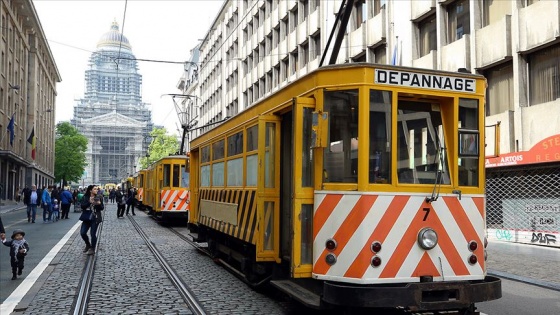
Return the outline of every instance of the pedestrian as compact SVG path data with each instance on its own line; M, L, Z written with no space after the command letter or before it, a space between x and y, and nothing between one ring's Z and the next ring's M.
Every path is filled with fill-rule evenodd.
M116 192L114 188L112 189L111 190L109 194L109 199L111 203L114 203L115 202Z
M55 198L53 198L52 201L52 221L54 222L60 220L58 219L60 215L59 208L59 203L57 199Z
M126 198L125 200L124 195L120 190L117 190L115 194L115 198L117 203L117 218L121 218L124 217L125 208L126 202Z
M20 199L20 187L17 187L16 191L15 192L15 199L16 203L18 203L19 205Z
M56 200L60 201L60 187L54 186L51 192L51 200L54 199L58 199ZM58 213L57 217L53 218L53 222L56 218L57 221L60 217L60 211L58 211ZM53 204L54 206L54 203Z
M2 221L1 216L0 219L0 240L2 240L2 242L5 238L5 229L3 224Z
M10 252L11 264L13 277L10 279L16 280L18 275L22 275L22 271L24 268L24 261L28 251L29 251L29 246L26 240L24 239L25 233L22 229L16 229L13 233L10 240L6 240L5 233L2 239L2 243L6 246L11 247Z
M103 197L98 195L98 187L94 185L89 185L83 197L81 205L82 213L80 217L82 223L80 231L81 236L85 243L84 252L88 255L94 255L97 241L97 229L102 217L101 212L104 208ZM90 230L91 242L86 233Z
M40 205L40 200L36 185L32 185L30 190L25 191L24 196L24 202L27 206L27 216L28 222L36 223L35 222L36 216L37 206Z
M127 206L126 211L126 215L129 215L129 211L131 208L132 212L132 215L135 216L134 208L135 206L135 192L134 188L131 188L129 191L128 197L126 203Z
M52 186L47 186L49 187L43 188L42 198L41 198L43 209L43 219L44 223L51 222L52 210L52 205L51 192L53 188Z
M71 205L73 202L73 196L69 189L63 187L63 191L60 193L61 213L61 218L64 219L68 219L69 212Z

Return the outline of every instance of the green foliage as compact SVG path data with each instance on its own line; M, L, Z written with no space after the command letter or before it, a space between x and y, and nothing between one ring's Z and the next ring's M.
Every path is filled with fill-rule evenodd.
M63 181L63 185L67 185L67 182L79 182L87 164L85 153L87 149L88 140L85 136L79 133L77 129L68 122L62 122L56 125L55 154L55 178L56 182Z
M148 148L148 156L140 158L139 162L141 169L146 169L149 165L163 157L168 156L177 152L179 148L179 143L175 136L167 134L167 130L164 128L154 128L150 133L152 140Z

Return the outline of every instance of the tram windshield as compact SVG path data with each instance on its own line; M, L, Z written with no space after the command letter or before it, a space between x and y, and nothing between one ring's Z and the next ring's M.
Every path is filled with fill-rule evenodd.
M399 183L412 184L450 184L450 180L444 141L440 104L434 103L401 100L398 105L397 146L397 171Z

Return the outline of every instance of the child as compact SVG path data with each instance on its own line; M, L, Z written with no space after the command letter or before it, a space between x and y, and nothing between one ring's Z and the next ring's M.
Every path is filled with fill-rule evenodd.
M12 280L16 280L18 275L22 275L22 271L24 267L24 260L29 248L27 241L23 237L25 236L25 232L20 229L15 229L11 237L13 239L11 240L2 239L3 245L11 247L10 252L12 272L13 274Z
M52 201L52 209L53 207L52 214L52 221L58 221L59 219L59 204L57 199L55 198L53 198Z

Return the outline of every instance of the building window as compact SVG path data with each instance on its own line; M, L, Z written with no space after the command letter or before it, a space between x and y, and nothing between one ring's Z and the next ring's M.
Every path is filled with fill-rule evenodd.
M460 0L450 4L447 8L448 20L448 43L451 43L462 38L465 35L470 34L470 17L469 0Z
M300 46L300 59L301 65L300 63L300 68L302 68L306 66L309 60L309 44L310 43L306 42Z
M380 64L386 64L387 62L387 58L386 45L384 44L370 50L373 54L370 59L371 60L375 63Z
M354 3L354 22L355 24L353 30L358 29L367 19L367 8L366 1L364 0L359 0Z
M320 56L321 54L321 48L320 33L318 33L316 34L311 36L311 43L312 45L311 50L311 54L312 58L310 59L314 59Z
M512 15L512 2L508 1L492 0L486 0L482 2L483 7L482 10L482 19L483 27L487 26L500 20L506 15Z
M541 0L523 0L523 6L526 7L535 3Z
M289 17L290 15L289 22L289 31L290 33L294 31L296 28L298 24L298 10L297 6L295 6L293 11L290 12Z
M374 16L378 15L381 11L382 10L386 8L386 0L374 0L373 3L372 10L373 8L373 16Z
M298 53L296 49L295 51L291 52L290 55L290 75L292 75L296 73L299 68L298 59Z
M487 92L486 107L485 111L487 116L503 113L508 110L513 110L513 66L511 62L506 63L508 64L503 64L485 71L484 75L487 79Z
M530 105L533 105L553 101L560 98L560 63L557 61L560 60L560 44L556 44L529 55L529 83Z
M437 50L437 42L436 19L436 15L434 14L423 20L418 23L419 35L420 38L419 43L419 56L422 57L428 54L433 50Z
M280 82L286 81L288 77L288 72L289 58L286 58L281 61L281 78Z

